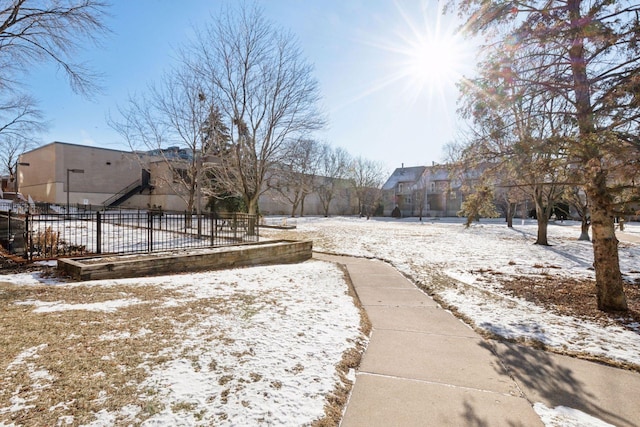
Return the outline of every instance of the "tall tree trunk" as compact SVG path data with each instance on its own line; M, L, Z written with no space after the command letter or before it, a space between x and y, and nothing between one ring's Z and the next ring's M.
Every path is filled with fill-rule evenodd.
M299 190L294 190L294 197L292 202L291 217L294 218L296 210L297 210L300 203L300 193L297 191Z
M327 204L323 206L324 210L324 217L329 217L329 204Z
M191 228L192 226L192 219L194 207L194 196L192 192L189 192L187 203L187 208L185 214L185 227L187 228Z
M303 193L302 197L301 195L300 206L300 217L303 217L304 215L304 203L306 196L307 195Z
M628 307L624 290L619 264L618 241L615 235L615 225L613 215L610 209L611 199L606 186L606 174L601 171L596 173L594 177L590 177L589 184L585 189L591 203L591 222L593 235L594 265L596 280L597 305L599 310L626 311Z
M515 211L515 207L513 203L507 202L506 220L508 228L513 228L513 218Z
M245 202L247 207L247 213L254 216L253 219L249 217L247 234L251 236L256 236L256 231L257 221L256 221L258 210L258 202L259 196L257 195L249 199L245 198Z
M569 52L575 97L576 118L580 134L582 150L581 155L586 174L586 186L585 191L590 202L594 255L594 267L596 275L597 307L601 310L619 310L624 311L628 309L619 265L618 242L615 235L610 192L606 182L606 173L603 169L602 156L595 131L589 79L588 80L586 54L584 49L583 18L581 11L582 0L568 0L567 5L571 27L578 30L569 48Z
M251 215L256 215L258 210L258 198L257 196L250 199L246 200L245 200L247 208L247 213Z
M537 214L537 239L535 244L549 246L547 233L548 225L548 218L545 214L544 209L542 212Z
M549 218L549 213L548 211L549 207L544 208L543 203L545 202L544 197L543 190L541 186L537 186L534 190L534 198L536 210L537 224L537 239L535 244L549 246L547 233Z

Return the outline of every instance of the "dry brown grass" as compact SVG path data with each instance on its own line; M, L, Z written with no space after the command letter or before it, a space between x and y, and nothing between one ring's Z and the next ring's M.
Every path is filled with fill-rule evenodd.
M184 331L196 326L206 337L207 343L216 346L230 345L235 340L216 327L204 330L200 321L211 314L244 318L251 318L262 305L277 305L278 295L263 292L257 302L255 295L237 292L223 298L196 298L159 285L129 284L92 285L76 284L49 286L19 286L0 282L0 382L0 423L28 426L63 425L70 420L76 425L93 421L97 412L104 410L116 415L115 424L138 424L164 410L167 401L153 385L142 387L156 368L178 356L192 360L196 372L200 361L197 356L203 349L184 347ZM364 342L354 342L352 348L344 354L341 363L336 367L340 380L326 399L325 417L313 424L320 426L338 425L352 385L347 377L351 369L358 366L364 347ZM67 309L53 312L36 312L34 303L88 304L122 300L133 302L112 312ZM206 415L192 402L177 401L170 404L173 412L190 412L197 421ZM141 410L133 418L119 411L129 404ZM235 390L226 387L216 398L223 404ZM362 319L360 328L367 335L371 326L361 307ZM214 359L207 365L198 368L219 371ZM223 421L227 416L223 411L216 414L217 421ZM254 382L264 380L258 373L249 378ZM275 388L283 386L276 379L268 383ZM32 266L20 266L15 271L36 269ZM235 354L239 361L246 355ZM179 304L164 305L177 300ZM297 365L290 369L304 369ZM223 374L220 379L223 383L226 379ZM32 355L24 356L29 349ZM22 408L16 410L15 402Z
M181 297L170 290L152 286L18 286L0 283L0 330L0 369L3 387L0 391L0 408L11 407L16 400L24 399L26 407L17 411L0 414L0 422L31 426L56 425L61 417L73 416L74 424L92 422L95 413L103 409L116 412L126 405L136 405L142 408L136 419L142 421L163 409L152 388L141 392L139 386L153 367L167 361L166 349L174 347L179 340L179 333L214 307L218 310L223 306L219 300L209 298L187 301L178 306L158 308L166 301ZM63 301L68 304L110 301L108 300L137 299L137 304L119 308L116 313L77 310L37 313L32 305L19 305L15 302L34 300L46 302ZM24 358L23 363L10 363L26 350L35 348L33 356ZM44 379L34 378L33 372L48 372ZM210 339L227 339L213 332Z
M534 303L560 315L566 315L604 325L618 325L624 327L632 322L640 323L640 288L637 284L625 283L624 288L627 299L629 310L625 313L601 311L597 309L596 298L596 288L595 281L586 279L577 279L560 276L553 276L549 275L541 278L526 276L520 276L509 280L505 279L498 279L504 290L508 293Z

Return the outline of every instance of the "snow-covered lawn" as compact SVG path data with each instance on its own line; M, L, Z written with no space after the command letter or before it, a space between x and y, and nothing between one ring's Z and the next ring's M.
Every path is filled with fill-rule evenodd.
M342 271L332 264L316 260L295 265L270 266L182 275L63 284L48 280L33 272L0 276L0 321L2 332L0 339L0 425L79 425L98 426L140 424L148 426L203 425L304 425L323 418L329 395L344 392L351 361L343 361L343 356L362 351L367 339L360 330L360 313L348 291Z
M263 236L313 239L314 250L382 259L389 262L416 282L422 284L448 306L453 308L478 328L492 334L522 341L535 341L563 352L585 354L640 366L640 325L631 323L605 325L556 314L523 299L514 297L503 290L497 278L517 280L518 276L543 277L548 280L563 277L594 279L592 246L590 242L576 240L580 233L579 223L568 221L549 224L550 247L534 245L537 228L534 220L515 220L513 229L507 228L504 220L482 220L466 230L462 224L463 219L426 219L421 222L414 218L400 220L385 218L367 220L363 218L328 218L307 217L296 219L297 229L287 232L269 229L261 230ZM640 243L627 243L620 234L620 259L621 269L626 279L640 286ZM640 224L628 223L624 232L633 237L640 237Z
M344 360L367 343L360 326L361 319L339 268L327 262L309 261L301 264L250 268L215 272L66 284L36 273L0 274L0 376L0 425L79 425L102 426L118 424L173 425L306 425L324 417L330 396L343 388L350 362ZM501 220L483 220L466 230L458 219L428 220L407 219L311 218L285 222L298 225L295 230L260 229L263 238L312 239L317 251L385 259L482 331L523 341L534 340L561 351L585 354L640 366L640 325L621 322L590 322L558 314L506 292L500 281L522 277L593 279L591 243L578 241L579 224L570 222L549 225L550 247L534 246L536 226L533 221L517 221L511 230ZM621 268L628 282L640 283L640 243L628 243L620 236ZM588 425L574 415L538 408L547 425ZM638 241L640 224L630 223L625 232Z

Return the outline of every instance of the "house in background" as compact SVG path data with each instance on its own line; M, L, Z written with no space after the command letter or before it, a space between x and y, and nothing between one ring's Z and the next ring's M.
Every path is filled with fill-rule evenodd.
M437 217L456 216L461 207L463 196L461 189L461 183L451 178L448 166L434 163L430 166L402 167L395 170L383 186L384 216L391 216L393 211L397 206L402 217L417 216Z
M425 171L426 167L422 166L405 168L404 166L395 170L382 187L383 192L384 210L383 212L384 216L391 216L394 209L398 207L402 217L412 216L416 208L415 190L419 184Z

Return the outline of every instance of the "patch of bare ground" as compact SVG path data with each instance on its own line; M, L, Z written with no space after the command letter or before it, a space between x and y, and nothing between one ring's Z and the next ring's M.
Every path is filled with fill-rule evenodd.
M547 275L540 277L520 276L515 278L507 279L497 278L503 289L512 295L534 303L555 313L589 321L606 326L615 325L629 329L632 323L640 324L640 286L636 284L625 283L624 288L629 309L627 312L605 312L597 309L596 300L596 286L595 281L586 279L576 279L560 276Z

